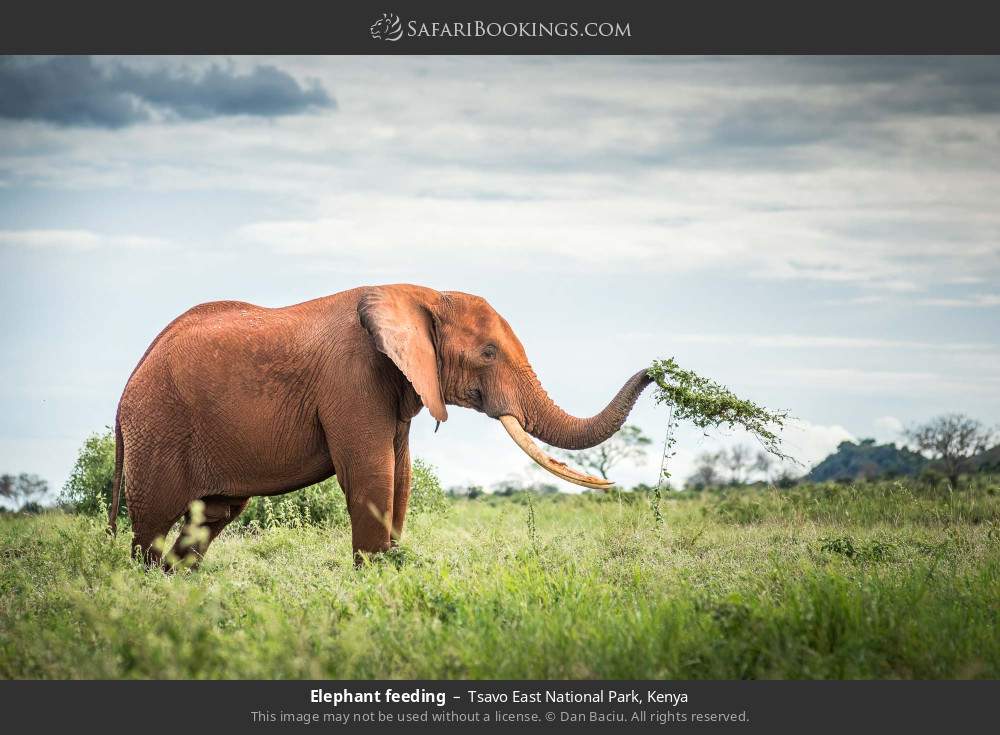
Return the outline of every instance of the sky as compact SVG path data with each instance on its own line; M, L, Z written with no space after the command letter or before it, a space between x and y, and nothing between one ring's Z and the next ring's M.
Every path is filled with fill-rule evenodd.
M808 468L848 438L900 442L900 430L945 411L961 411L994 426L1000 412L1000 57L345 57L62 57L0 58L0 332L4 344L0 370L0 472L35 472L60 489L86 436L111 424L125 381L152 338L174 317L197 303L230 298L279 307L365 284L407 282L482 295L511 323L550 395L568 411L585 416L598 412L632 373L666 356L794 419L784 436L786 450ZM426 410L414 420L410 449L436 466L445 486L542 478L495 420L457 407L436 435ZM617 469L612 478L626 485L656 481L667 414L647 390L629 419L654 439L647 460ZM692 471L697 454L749 440L735 431L709 434L682 426L670 468L677 481Z

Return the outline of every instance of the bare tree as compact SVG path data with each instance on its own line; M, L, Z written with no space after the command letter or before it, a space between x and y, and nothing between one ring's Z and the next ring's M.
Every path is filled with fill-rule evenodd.
M695 470L685 483L688 488L700 490L705 488L719 485L722 481L722 473L719 468L724 459L724 452L704 452L697 457Z
M48 490L48 486L45 480L33 474L22 473L16 476L8 474L0 475L0 496L13 502L16 510L22 508L38 498L46 494Z
M925 453L940 464L953 490L957 489L960 474L968 468L970 459L975 455L986 450L996 439L996 433L976 420L962 414L953 413L940 416L906 431L907 438L921 451Z
M613 467L626 460L635 462L644 459L646 455L646 447L652 443L650 438L644 435L639 426L625 425L619 431L606 441L599 445L590 449L578 451L569 451L555 448L551 449L552 453L586 471L598 473L603 479L609 479L608 474Z
M724 456L724 460L729 473L729 482L732 484L745 484L749 473L753 467L754 461L751 448L745 445L733 445Z
M753 470L761 474L766 482L770 482L772 469L774 468L774 461L771 455L764 451L758 451L753 464Z

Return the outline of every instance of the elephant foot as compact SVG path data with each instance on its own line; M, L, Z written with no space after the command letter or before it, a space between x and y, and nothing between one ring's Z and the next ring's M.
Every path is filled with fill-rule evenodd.
M410 563L417 557L405 547L399 545L398 540L393 540L389 548L375 552L369 552L356 550L354 554L355 567L359 568L367 565L380 564L390 564L399 569Z

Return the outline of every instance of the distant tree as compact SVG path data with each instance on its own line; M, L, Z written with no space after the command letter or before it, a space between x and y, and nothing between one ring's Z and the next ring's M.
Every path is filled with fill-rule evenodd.
M510 496L520 491L523 487L523 482L511 477L506 478L506 479L499 481L492 486L492 494L499 496Z
M781 468L772 481L778 488L787 489L794 487L801 480L800 475L787 466Z
M695 470L685 483L687 488L700 489L725 483L732 485L740 485L748 483L756 472L766 480L770 480L770 474L775 465L772 456L763 451L754 453L751 447L744 445L736 445L714 452L705 452L697 456Z
M936 461L947 478L952 489L957 489L960 474L971 467L970 461L977 454L984 452L996 441L996 433L976 420L963 414L953 413L939 416L921 425L915 426L905 432L908 439L917 447Z
M559 487L551 483L538 481L534 482L526 481L522 478L515 476L511 476L494 484L492 494L498 496L510 496L522 493L530 493L538 495L542 495L555 494L559 493ZM482 489L479 488L481 494Z
M730 484L744 484L753 468L755 460L752 453L752 449L746 445L733 445L728 451L723 453L723 460L729 472L729 480Z
M37 501L48 492L48 486L45 480L34 474L22 473L16 476L8 474L0 475L0 497L9 500L14 504L15 510L36 512L40 507Z
M724 454L720 452L705 452L697 456L695 470L687 479L685 485L691 489L700 490L721 484L723 477L720 467L724 459Z
M555 448L551 449L552 453L570 463L587 472L595 472L605 479L609 479L608 474L613 467L624 461L636 462L645 458L647 448L653 441L644 435L640 428L634 425L625 425L609 439L594 448L580 451L569 451Z
M753 464L753 470L759 473L767 483L770 481L772 470L774 466L773 456L764 451L758 451Z
M485 492L481 486L473 484L466 486L458 485L450 486L446 492L450 497L457 498L463 498L474 499L480 497Z

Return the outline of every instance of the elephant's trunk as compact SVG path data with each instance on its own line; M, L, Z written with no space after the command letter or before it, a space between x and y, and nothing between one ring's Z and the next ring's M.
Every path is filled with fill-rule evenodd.
M551 445L566 449L585 449L604 442L620 429L642 391L652 382L644 369L632 376L603 410L594 416L584 419L567 414L552 401L529 367L525 378L527 386L523 406L523 426L514 416L506 415L499 417L505 428L517 444L540 466L567 481L590 488L607 490L614 484L610 481L576 472L561 462L545 455L529 438L529 434Z
M550 445L565 449L578 450L593 447L607 440L621 428L642 391L652 382L644 369L631 377L602 411L589 418L579 418L568 414L553 402L532 372L530 377L532 388L528 404L525 408L525 430L533 436Z

